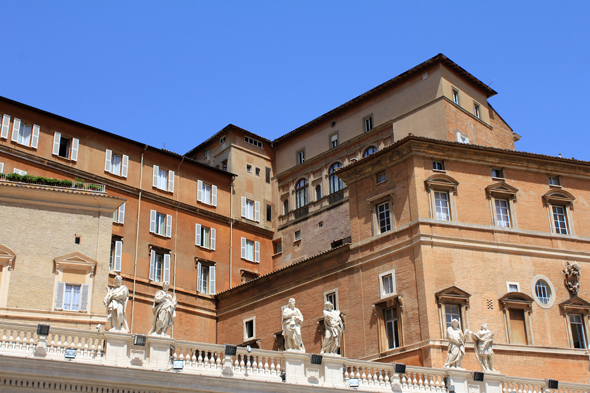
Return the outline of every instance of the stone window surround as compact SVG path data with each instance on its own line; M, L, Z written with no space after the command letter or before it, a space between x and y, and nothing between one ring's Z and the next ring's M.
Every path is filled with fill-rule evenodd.
M574 202L576 198L570 193L561 189L552 189L545 193L542 197L543 202L547 208L547 212L552 234L557 235L554 221L552 207L555 206L563 206L566 215L567 235L561 234L566 236L575 235L575 232L571 213L574 209Z
M334 289L328 290L323 292L323 298L322 309L324 308L324 304L327 300L327 295L333 293L335 294L336 300L336 305L332 305L335 306L334 309L339 309L340 303L338 291L338 287Z
M372 229L373 237L387 234L395 231L396 227L395 223L394 206L394 196L395 194L393 190L389 190L369 198L367 200L371 214ZM380 230L377 207L379 205L384 203L389 202L390 218L391 230L383 233L380 232Z
M384 317L384 310L395 307L397 312L398 328L397 332L399 345L397 349L403 347L405 342L404 338L403 319L404 310L403 301L403 295L394 295L373 303L373 310L377 319L377 328L379 348L379 352L382 353L390 351L395 349L389 349L387 343L387 335Z
M78 252L76 252L54 258L54 269L55 277L53 286L52 311L62 311L60 310L55 310L55 301L57 294L57 282L63 282L64 271L76 273L82 273L86 276L84 284L88 284L88 293L92 295L93 291L94 276L96 271L97 261L94 260ZM92 308L92 296L89 296L88 301L87 311L76 311L80 313L90 313Z
M565 319L566 329L569 347L574 349L571 326L570 314L581 314L587 349L589 346L588 339L588 335L590 324L590 303L578 296L576 296L559 304ZM587 350L586 348L581 350Z
M458 305L462 321L461 326L463 330L469 330L469 316L468 314L470 294L455 286L452 286L435 293L439 311L440 331L442 339L446 339L446 322L445 305Z
M379 294L381 299L385 299L389 298L393 296L397 296L397 289L396 282L395 269L392 269L387 271L380 273L378 277L379 281ZM393 288L393 292L390 294L385 294L384 291L382 278L387 275L391 275L392 279Z
M499 226L497 221L496 202L495 204L496 199L508 200L509 207L510 229L514 229L518 228L515 210L515 204L517 201L517 197L518 189L502 181L490 185L486 187L486 195L490 202L490 206L493 225Z
M506 288L507 292L510 292L510 285L514 285L517 286L518 291L516 292L520 292L520 286L519 282L516 282L506 281Z
M527 339L527 345L534 345L532 326L530 315L532 312L532 304L535 300L533 298L521 292L509 292L499 298L504 316L505 330L508 343L511 344L511 331L509 313L508 309L520 309L524 310L525 322L525 328Z
M244 342L248 342L251 340L255 340L256 338L256 316L251 316L251 317L243 319L243 338ZM252 337L248 337L247 333L246 324L246 323L250 321L254 322L253 323L253 333Z
M449 207L450 221L458 221L458 218L456 206L455 196L457 196L457 189L459 184L456 180L449 176L441 173L437 173L429 177L425 180L425 187L428 192L430 211L430 216L432 219L436 219L436 207L434 195L434 191L443 192L447 192L449 197Z
M0 284L0 307L6 307L7 301L8 290L10 281L10 277L12 270L14 270L16 256L14 252L9 248L0 244L0 265L2 268Z
M531 281L531 288L530 286L532 297L538 306L544 309L548 309L553 306L556 298L556 292L554 287L552 283L546 276L542 275L535 275ZM545 304L540 301L537 296L535 287L538 280L542 280L546 282L549 286L551 291L549 302Z

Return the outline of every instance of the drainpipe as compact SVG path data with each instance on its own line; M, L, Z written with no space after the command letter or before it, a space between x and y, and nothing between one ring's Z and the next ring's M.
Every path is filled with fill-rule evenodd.
M173 294L175 297L176 289L176 280L177 258L177 252L178 226L179 201L180 191L179 193L180 179L180 167L186 157L183 156L181 161L178 166L177 170L178 178L178 185L175 181L175 187L177 191L176 204L176 216L175 220L176 224L175 226L174 243L174 259L173 280ZM174 325L172 325L171 333L171 337L174 337Z
M139 234L140 215L141 209L142 188L143 168L144 154L148 147L146 144L142 153L141 152L140 174L139 191L137 217L135 248L134 265L133 291L132 304L132 310L130 331L133 333L134 313L135 302L136 296L136 289L137 267L138 256Z
M229 288L233 287L232 286L233 259L233 204L234 184L235 176L232 176L232 179L230 183L230 236L229 259Z

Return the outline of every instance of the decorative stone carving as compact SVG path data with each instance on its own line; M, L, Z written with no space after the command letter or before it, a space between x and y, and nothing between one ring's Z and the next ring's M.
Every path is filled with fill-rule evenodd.
M581 276L581 269L579 265L575 262L571 265L567 261L567 266L563 272L566 276L564 282L566 287L572 296L578 296L580 278Z
M126 307L129 297L129 291L126 285L122 285L122 277L118 274L114 280L115 287L111 288L107 287L107 294L104 299L104 303L107 309L108 316L107 319L111 326L110 331L115 331L128 332L129 330L128 324L126 318Z
M292 351L305 352L305 348L302 341L301 330L301 325L303 321L303 317L299 309L295 307L295 298L290 298L287 306L282 310L282 322L285 351Z
M471 332L471 336L474 342L474 349L477 359L480 364L481 368L483 372L495 372L493 365L493 351L492 346L494 337L494 333L489 330L486 322L481 325L481 329L478 333Z
M465 354L465 342L468 335L464 334L460 329L460 325L458 319L453 319L451 322L451 326L447 330L447 338L449 341L447 356L444 366L444 368L461 368L462 357L463 358Z
M168 293L169 286L169 282L163 282L163 290L158 290L155 295L152 311L154 315L153 325L148 335L158 335L168 337L166 333L173 325L176 314L175 310L177 306L177 302L176 297Z
M332 302L326 301L323 312L324 316L324 321L325 333L320 354L333 354L337 356L343 331L343 323L341 318L341 314L339 310L334 310Z

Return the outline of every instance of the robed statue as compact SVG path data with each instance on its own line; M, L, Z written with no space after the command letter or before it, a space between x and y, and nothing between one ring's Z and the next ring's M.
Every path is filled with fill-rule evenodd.
M324 321L325 333L320 354L338 354L340 348L342 335L344 329L340 311L338 310L334 310L333 304L327 300L325 303L323 312L324 316Z
M493 363L493 351L492 347L494 335L494 333L489 330L487 324L483 323L479 332L475 333L471 332L471 335L474 342L474 348L477 360L479 362L483 372L494 372Z
M305 348L302 341L301 330L301 325L303 321L303 316L299 309L295 307L295 298L290 298L287 306L282 310L282 332L284 339L284 346L286 351L294 351L305 352Z
M114 280L114 287L110 288L107 285L107 294L104 299L104 303L107 309L107 320L110 324L111 328L108 331L113 331L128 332L129 330L128 324L126 318L126 307L129 297L129 291L126 285L122 285L122 277L118 274Z
M163 282L163 290L158 290L155 295L152 311L154 316L153 325L148 335L158 335L167 336L167 331L173 326L176 313L177 302L176 297L168 292L169 286L169 282Z
M465 343L467 339L467 335L461 331L459 322L456 318L451 321L451 326L447 328L447 338L449 342L448 347L447 357L443 368L461 368L461 363L463 358L465 354Z

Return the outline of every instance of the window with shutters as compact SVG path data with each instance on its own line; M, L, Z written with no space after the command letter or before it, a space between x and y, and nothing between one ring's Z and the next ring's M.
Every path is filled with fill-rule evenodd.
M197 223L195 226L195 245L201 247L208 249L215 250L216 248L216 229L207 227Z
M367 132L373 129L373 115L370 115L363 118L364 131Z
M161 213L151 209L150 216L150 232L158 235L167 237L171 239L172 229L172 216Z
M113 236L111 244L110 260L109 265L109 270L117 272L121 272L122 256L122 246L123 244L121 236Z
M174 192L175 172L170 170L165 170L154 164L153 169L153 187L157 188L161 190L170 192Z
M338 146L338 133L333 133L335 134L331 134L329 138L330 146L328 147L333 148L334 148Z
M105 156L105 171L117 176L127 178L128 174L129 156L122 154L115 154L111 149L106 149Z
M212 262L199 260L197 263L197 292L204 294L215 295L216 293L215 266Z
M197 201L206 204L213 206L217 206L217 186L198 180L197 183Z
M377 302L373 305L377 322L377 329L379 344L379 348L380 352L385 352L404 345L403 340L403 311L404 309L401 296L392 296Z
M149 279L152 281L161 283L166 282L170 283L170 269L171 257L170 253L165 250L152 246L152 248L150 251L150 262Z
M125 209L126 203L123 203L119 208L114 211L113 216L113 223L116 224L124 224L125 216Z
M260 202L251 200L245 197L241 197L241 216L249 220L260 222Z
M38 144L39 134L40 129L38 125L32 125L26 124L15 117L13 128L13 133L12 140L24 146L30 147L37 148Z
M241 258L250 261L258 263L260 262L260 243L255 241L250 240L243 237L241 239Z
M75 252L54 259L55 267L55 285L54 310L81 312L88 312L90 309L90 301L89 292L96 268L98 262L81 253Z
M79 139L75 138L69 138L65 137L59 132L55 132L54 136L53 149L52 154L73 161L78 161Z
M7 114L3 114L2 117L0 133L0 138L4 139L8 139L9 135L10 122L11 116Z

